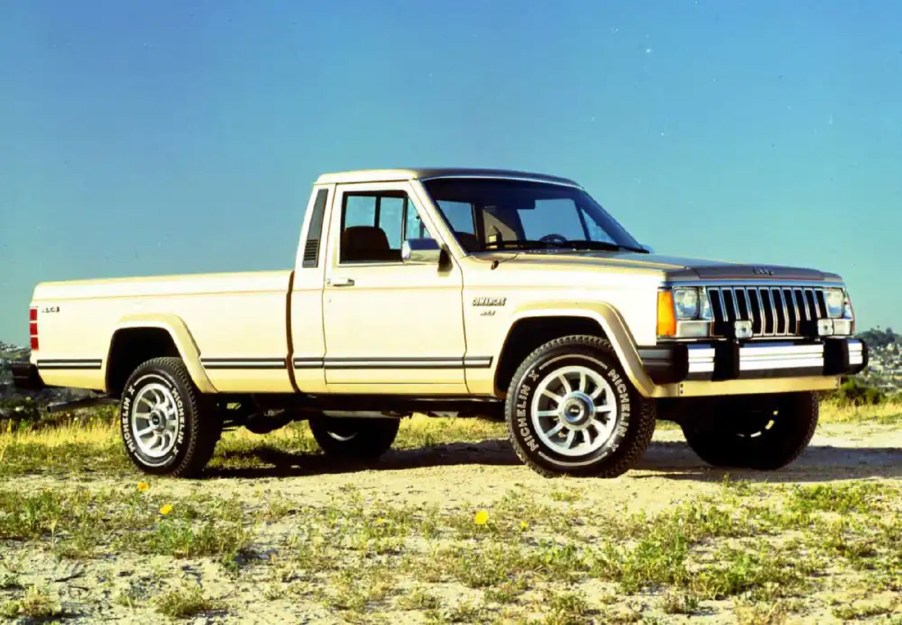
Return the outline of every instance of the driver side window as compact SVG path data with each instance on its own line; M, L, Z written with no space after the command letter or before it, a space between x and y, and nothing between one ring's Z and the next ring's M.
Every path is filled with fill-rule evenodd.
M401 262L401 244L407 238L432 238L423 225L415 207L404 191L373 191L369 192L347 192L343 196L341 231L339 247L340 263L385 262Z

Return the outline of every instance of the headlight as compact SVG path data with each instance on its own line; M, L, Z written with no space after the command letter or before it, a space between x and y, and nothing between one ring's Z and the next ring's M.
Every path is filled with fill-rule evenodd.
M830 318L840 318L844 315L846 299L843 289L831 289L833 288L824 290L827 316Z
M689 320L698 318L700 309L700 301L698 289L692 287L688 288L674 288L673 293L676 318L680 320Z

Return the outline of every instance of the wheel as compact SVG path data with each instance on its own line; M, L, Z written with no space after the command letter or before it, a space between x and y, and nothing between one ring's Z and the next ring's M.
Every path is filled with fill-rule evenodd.
M611 345L606 339L587 335L573 335L550 341L530 354L516 371L509 387L505 406L506 418L513 446L520 459L534 470L548 477L562 474L612 477L622 474L634 465L645 451L653 434L655 422L655 404L638 393L627 378Z
M201 395L195 387L181 359L168 357L149 360L138 367L132 374L126 384L120 400L120 429L127 453L134 464L145 473L178 477L189 477L199 474L211 457L221 432L221 425L212 409L208 411Z
M817 426L819 411L817 399L811 391L772 395L763 395L722 400L683 421L681 425L688 444L701 459L714 466L774 470L790 464L804 451L811 439Z
M322 416L314 416L308 421L313 435L320 447L327 455L351 459L373 460L385 453L392 445L399 429L400 419L394 418L355 418L349 417L333 418Z

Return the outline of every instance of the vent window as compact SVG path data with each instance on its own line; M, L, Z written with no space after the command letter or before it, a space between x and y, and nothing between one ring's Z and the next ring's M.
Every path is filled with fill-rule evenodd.
M313 210L303 253L302 268L316 268L318 265L320 240L322 235L322 228L324 215L328 193L328 189L322 189L318 191L314 204Z

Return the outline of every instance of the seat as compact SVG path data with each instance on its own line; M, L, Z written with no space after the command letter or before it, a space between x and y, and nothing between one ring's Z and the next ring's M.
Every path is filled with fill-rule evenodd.
M341 261L346 262L385 261L400 261L400 251L391 249L385 232L380 228L373 226L351 226L344 229L341 239Z
M518 212L516 209L505 207L485 207L483 214L485 233L487 243L493 240L493 236L500 237L500 241L516 241L525 239L524 229Z
M478 238L475 234L463 232L454 231L455 236L461 246L466 252L471 253L480 251L480 244Z

